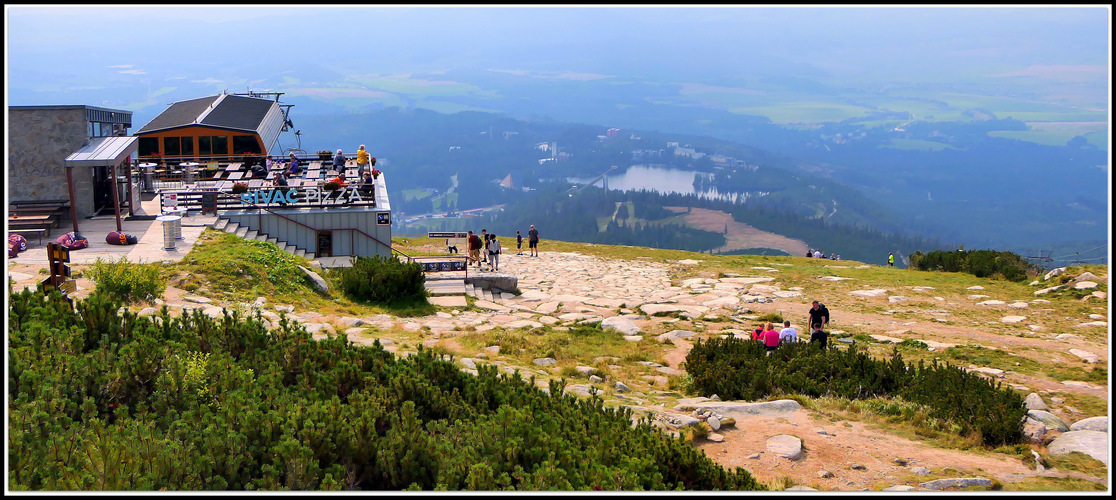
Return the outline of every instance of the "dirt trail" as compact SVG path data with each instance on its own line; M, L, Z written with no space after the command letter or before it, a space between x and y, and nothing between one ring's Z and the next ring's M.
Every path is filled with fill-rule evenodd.
M768 232L762 231L746 224L735 222L730 214L720 211L698 208L691 208L684 218L687 226L711 232L724 233L727 241L725 245L713 251L718 252L724 252L752 248L771 248L784 251L793 256L803 255L808 248L805 242ZM686 212L686 207L664 207L677 212Z

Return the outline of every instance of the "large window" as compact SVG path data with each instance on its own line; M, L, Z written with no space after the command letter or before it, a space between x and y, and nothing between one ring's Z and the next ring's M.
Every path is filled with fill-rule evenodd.
M156 137L140 137L138 143L138 154L140 157L147 156L160 151L159 146L159 139Z
M203 156L211 156L209 155L219 156L228 155L228 143L227 136L198 136L198 155Z
M163 152L165 156L177 156L181 154L180 142L178 137L164 137L163 140L164 146L164 150Z
M254 136L233 136L233 154L253 153L260 154L261 153L260 148L256 139Z
M194 156L194 137L180 137L181 149L181 154L185 156Z

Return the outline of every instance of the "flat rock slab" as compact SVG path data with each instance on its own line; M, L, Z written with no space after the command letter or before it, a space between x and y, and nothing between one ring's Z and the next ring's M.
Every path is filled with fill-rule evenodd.
M605 318L600 325L603 330L615 330L624 335L635 335L641 332L641 328L630 319L618 316Z
M850 295L853 295L867 297L877 297L886 294L888 290L882 289L874 289L870 290L858 290L850 292Z
M446 296L428 297L428 302L436 306L449 307L467 307L467 301L465 295L457 295L455 296Z
M940 490L952 488L958 488L977 487L990 488L992 485L992 480L984 478L948 478L946 479L940 479L921 483L920 487L930 490Z
M670 340L688 338L697 334L691 331L685 330L672 330L656 337L659 342L666 342Z
M898 338L890 337L882 335L870 335L871 338L879 342L892 343L900 343L904 341ZM901 332L906 334L906 331Z
M1007 316L1003 317L1000 321L1004 323L1018 323L1027 320L1025 316L1010 315L1012 316Z
M1098 360L1098 356L1094 353L1077 349L1069 349L1069 353L1070 353L1080 358L1088 363L1096 363Z
M691 411L697 409L708 409L719 415L731 417L740 422L744 417L757 415L766 416L780 416L801 410L801 406L795 400L779 400L766 402L754 403L715 401L691 401L681 400L679 405L674 408L680 411Z
M792 460L798 460L802 455L802 442L800 438L792 435L777 435L766 440L766 451Z
M1046 448L1049 453L1055 455L1063 455L1075 452L1084 453L1108 466L1109 462L1108 451L1108 432L1086 430L1066 432L1060 435Z
M827 281L837 281L852 280L853 278L842 277L836 276L821 276L823 277L819 277L816 279Z
M1073 423L1070 426L1071 431L1095 431L1108 433L1108 416L1098 416L1084 419Z
M1075 326L1085 328L1094 327L1107 327L1108 323L1104 321L1096 321L1090 322L1082 323Z

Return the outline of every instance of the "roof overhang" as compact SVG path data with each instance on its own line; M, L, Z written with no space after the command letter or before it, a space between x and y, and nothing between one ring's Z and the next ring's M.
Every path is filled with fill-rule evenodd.
M66 168L79 167L114 166L119 165L138 149L137 137L128 137L102 137L92 139L88 145L84 146L70 155L65 160Z

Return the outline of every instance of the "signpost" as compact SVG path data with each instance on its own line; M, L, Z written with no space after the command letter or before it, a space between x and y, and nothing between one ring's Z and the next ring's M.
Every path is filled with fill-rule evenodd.
M51 275L41 282L41 287L44 293L48 293L52 290L56 289L62 292L64 298L73 306L73 301L67 294L76 291L76 280L68 279L71 275L71 270L67 264L70 262L69 255L69 250L56 243L47 243L48 265Z

